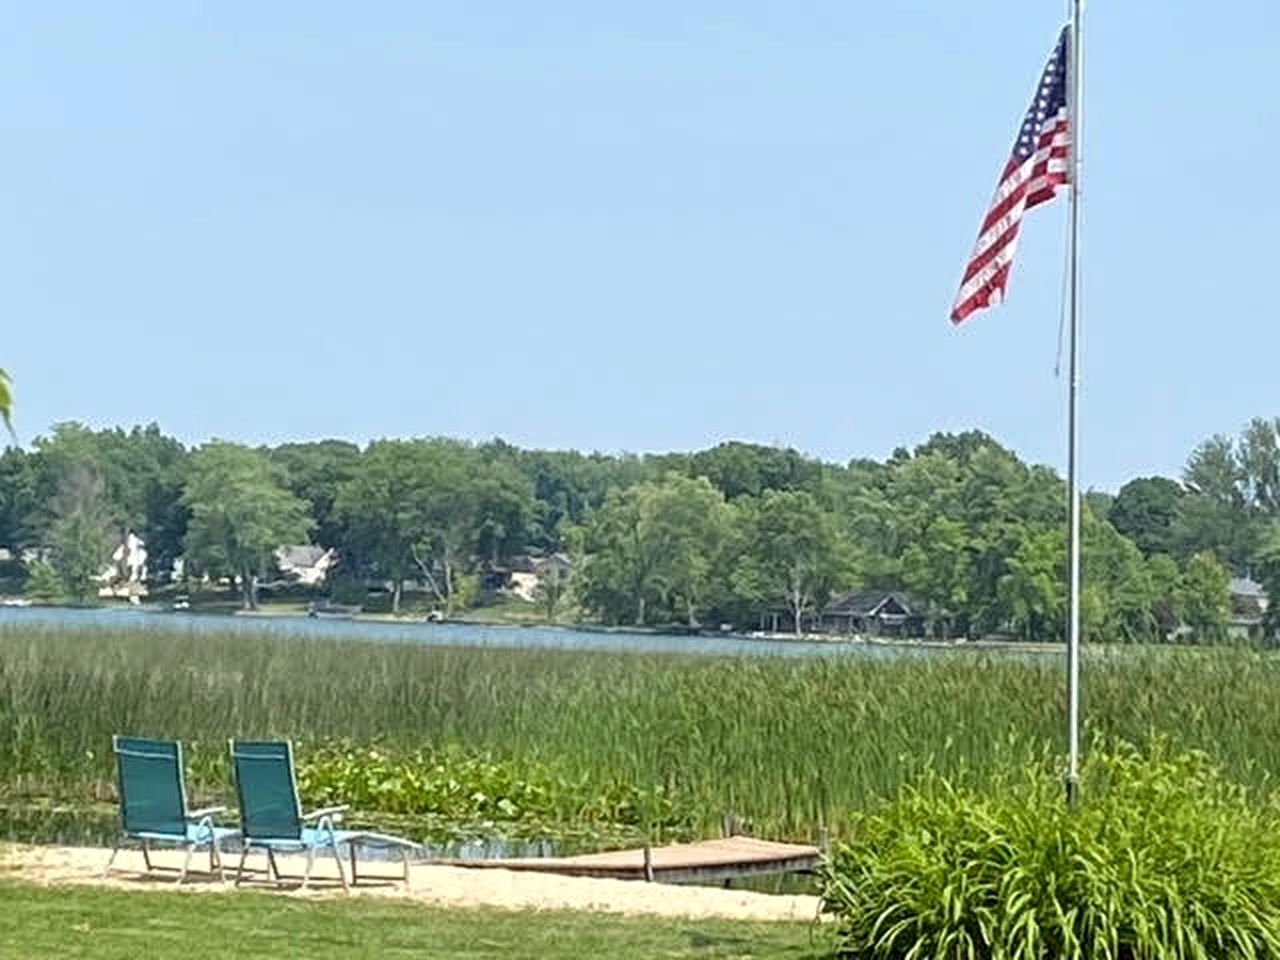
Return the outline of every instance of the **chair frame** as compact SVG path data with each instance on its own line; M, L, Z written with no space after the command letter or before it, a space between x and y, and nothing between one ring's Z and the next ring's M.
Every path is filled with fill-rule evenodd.
M117 759L117 774L120 797L122 829L114 844L103 874L104 879L110 875L119 852L134 840L139 844L145 866L144 874L177 873L175 885L180 885L188 878L193 854L207 843L209 856L209 872L225 884L226 874L219 842L221 836L227 836L230 831L215 826L212 819L214 814L226 812L226 806L217 805L192 810L187 807L183 746L180 741L174 741L178 784L185 823L195 825L194 837L189 830L182 838L177 835L168 836L148 831L130 831L124 825L125 784L119 767L121 756L129 751L121 746L121 735L112 735L112 750ZM181 847L186 851L182 867L171 867L152 863L150 856L150 843L157 843Z
M284 746L300 834L296 837L253 838L245 825L243 788L238 777L237 760L269 759L271 763L281 761L269 758L252 758L236 753L237 740L230 740L229 746L241 810L241 851L234 884L239 887L247 870L246 863L252 848L262 849L266 856L266 877L278 887L286 880L300 881L299 889L305 890L310 882L317 852L327 851L333 858L343 891L349 893L352 886L358 884L357 849L362 844L372 846L396 846L401 849L403 870L402 878L407 887L410 882L410 851L415 845L402 838L366 831L342 831L337 828L349 806L345 804L326 807L307 812L303 811L297 785L295 760L292 741L275 741ZM276 850L306 852L306 862L302 875L281 873L275 857ZM352 877L349 883L338 847L347 844ZM304 834L310 821L316 824L309 831L314 839L308 840ZM397 878L383 876L374 878L393 881Z

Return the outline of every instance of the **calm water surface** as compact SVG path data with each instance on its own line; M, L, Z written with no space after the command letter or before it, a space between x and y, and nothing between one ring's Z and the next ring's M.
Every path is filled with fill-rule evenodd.
M881 658L947 654L947 648L879 645L853 642L789 641L720 636L682 636L534 626L530 627L418 622L378 622L286 616L236 616L122 608L81 609L0 607L0 625L118 629L160 627L197 634L276 633L283 635L451 646L657 654L683 654L729 656L780 656L784 657L847 656Z

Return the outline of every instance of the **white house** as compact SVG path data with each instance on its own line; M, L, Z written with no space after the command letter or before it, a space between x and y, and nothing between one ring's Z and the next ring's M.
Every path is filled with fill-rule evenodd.
M338 555L336 550L313 545L288 545L277 548L274 555L277 566L285 578L309 586L317 586L324 582L329 572L338 563Z
M546 557L531 558L525 563L521 563L510 573L508 590L528 603L537 599L537 589L540 583L556 582L563 584L571 577L573 565L571 559L563 553L556 553Z
M146 595L147 560L148 556L144 541L130 530L111 554L110 562L94 579L102 585L99 589L99 596L104 597L124 596L136 603L140 596Z

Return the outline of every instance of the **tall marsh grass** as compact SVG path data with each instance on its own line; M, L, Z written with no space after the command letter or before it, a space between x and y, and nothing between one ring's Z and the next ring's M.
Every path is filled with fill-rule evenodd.
M652 796L689 829L711 830L731 811L758 832L812 838L824 824L839 836L848 816L931 772L980 787L998 772L1036 762L1060 744L1063 709L1061 666L1057 657L959 651L899 658L737 659L452 648L246 635L197 635L170 629L122 631L0 627L0 796L77 802L112 797L111 733L178 737L187 743L192 791L204 800L229 796L225 743L229 736L291 736L304 759L340 742L406 756L418 751L457 751L575 785L586 796ZM1257 652L1187 650L1125 651L1087 659L1085 709L1093 736L1139 742L1158 732L1178 747L1208 750L1240 783L1268 784L1280 770L1280 660Z

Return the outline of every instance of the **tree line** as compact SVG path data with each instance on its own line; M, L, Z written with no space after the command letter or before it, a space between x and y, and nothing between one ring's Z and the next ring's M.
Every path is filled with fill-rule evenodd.
M191 449L154 426L97 430L66 422L25 450L11 447L0 458L0 545L44 557L21 570L33 591L88 599L104 558L127 529L146 540L152 571L166 571L181 556L185 575L233 578L248 606L279 545L313 543L337 549L347 590L386 582L398 611L408 582L426 588L435 604L454 612L481 601L483 576L530 555L568 554L574 561L569 593L580 615L609 624L755 627L776 614L797 630L812 623L833 595L871 587L904 590L923 604L929 633L949 638L997 633L1034 639L1061 636L1065 611L1065 485L1054 469L1025 463L984 433L938 434L913 450L899 449L885 461L823 462L791 450L731 441L700 452L639 456L522 449L499 440L476 444L445 438L378 440L363 446L336 439L254 448L217 439ZM1258 419L1237 438L1214 436L1190 453L1182 478L1146 477L1130 481L1115 494L1088 493L1083 516L1083 624L1090 640L1151 641L1182 631L1206 640L1220 638L1230 619L1229 576L1251 575L1280 591L1280 420Z

